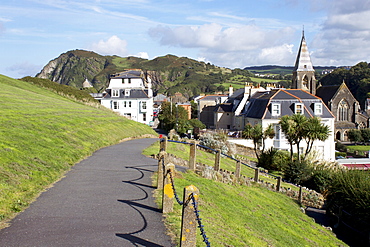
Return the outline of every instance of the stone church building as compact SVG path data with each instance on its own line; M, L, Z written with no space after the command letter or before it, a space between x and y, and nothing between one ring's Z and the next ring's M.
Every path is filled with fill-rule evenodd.
M348 141L348 131L354 129L369 128L369 117L365 112L361 111L359 102L357 101L344 82L340 85L329 85L325 86L319 85L317 88L317 81L315 77L315 71L312 64L305 39L304 33L303 33L293 73L292 84L292 88L305 90L316 96L320 97L335 117L335 139L341 141Z

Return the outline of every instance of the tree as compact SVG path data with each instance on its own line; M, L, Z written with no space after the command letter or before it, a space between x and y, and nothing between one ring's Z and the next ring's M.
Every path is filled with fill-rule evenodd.
M248 139L252 139L252 140L254 144L254 149L257 159L260 160L260 157L259 152L264 152L265 150L265 140L268 138L273 138L275 134L275 132L271 124L264 130L261 124L257 124L254 126L250 125L252 124L247 124L244 129L243 134L242 132L243 137Z
M291 155L290 156L292 162L294 153L293 150L293 146L296 145L297 149L298 160L300 161L300 145L301 141L305 138L305 131L306 133L305 127L306 123L308 120L304 115L300 114L296 114L289 116L287 115L283 116L279 122L281 126L281 128L284 133L287 140L290 145L290 151Z
M366 129L362 129L360 130L361 132L362 139L366 142L370 142L370 129L368 128L364 128Z
M161 110L158 117L161 123L161 127L165 130L168 131L172 129L174 129L180 134L186 133L187 131L190 127L188 123L187 116L187 111L182 107L178 107L176 104L168 102L164 102L161 106Z
M318 117L314 117L307 120L304 133L304 137L306 141L307 145L305 155L305 159L307 156L311 151L315 140L324 141L329 137L330 131L329 126L326 125L321 123L320 119Z
M363 139L361 135L361 131L356 129L352 129L348 131L348 138L351 142L355 142L356 143L362 141Z

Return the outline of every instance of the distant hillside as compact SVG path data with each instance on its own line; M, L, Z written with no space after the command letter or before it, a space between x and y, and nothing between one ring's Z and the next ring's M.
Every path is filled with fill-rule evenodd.
M125 138L155 133L150 127L127 119L96 103L91 99L84 100L79 89L74 94L70 87L65 91L65 87L52 87L56 83L37 78L26 78L27 81L17 80L0 75L0 102L1 108L0 125L0 229L4 222L25 208L46 188L58 179L77 162L90 155L95 151L103 147L114 144Z
M247 71L239 70L232 70L215 66L208 63L198 61L184 57L179 57L171 55L167 55L150 60L134 57L103 56L90 51L74 50L62 54L57 58L49 62L36 76L42 78L48 79L63 84L80 88L83 82L86 78L91 81L95 89L99 91L103 90L108 86L110 75L128 69L141 69L150 75L154 83L153 88L155 91L172 95L180 90L187 98L202 93L213 92L217 90L217 86L225 82L234 75L240 75L250 76Z
M285 75L291 75L294 68L294 66L288 66L268 65L264 65L262 66L255 66L245 67L244 69L249 71L254 74L270 74ZM339 67L331 66L315 66L314 68L317 73L322 74L323 71L331 71Z

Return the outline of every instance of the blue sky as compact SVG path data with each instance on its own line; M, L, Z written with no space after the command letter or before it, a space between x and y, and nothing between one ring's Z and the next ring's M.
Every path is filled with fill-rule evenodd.
M70 50L79 49L94 51L102 55L137 56L150 59L168 54L187 57L208 62L220 66L231 68L243 68L247 66L272 64L281 65L294 65L295 59L301 38L303 25L313 65L354 65L361 61L368 61L370 56L370 1L366 0L260 0L256 1L242 0L190 0L186 1L166 0L2 0L0 6L0 74L18 78L29 75L34 76L51 60Z

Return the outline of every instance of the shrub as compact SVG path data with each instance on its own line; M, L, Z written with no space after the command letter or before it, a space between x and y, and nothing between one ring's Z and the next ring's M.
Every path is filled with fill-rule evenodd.
M258 166L268 170L277 171L283 171L289 161L290 157L288 152L275 149L271 148L270 149L264 152L260 155L260 160L259 158Z
M309 166L308 161L304 160L300 161L296 160L294 161L290 161L287 165L284 170L284 179L296 184L302 184L306 181L310 179L312 170L313 169Z
M333 173L334 173L332 169L328 169L324 164L320 164L311 170L312 172L311 176L307 180L302 183L302 185L306 186L306 187L321 193L324 193L328 188L332 181Z
M332 182L328 189L327 195L327 199L328 209L330 210L338 206L351 214L360 218L365 221L370 221L370 210L369 212L370 204L370 174L368 171L350 170L340 170L334 173Z
M230 155L234 154L234 146L230 143L227 140L227 135L222 133L212 133L206 132L208 133L205 133L199 138L200 142L199 144L213 149L220 149L222 153L225 153Z

